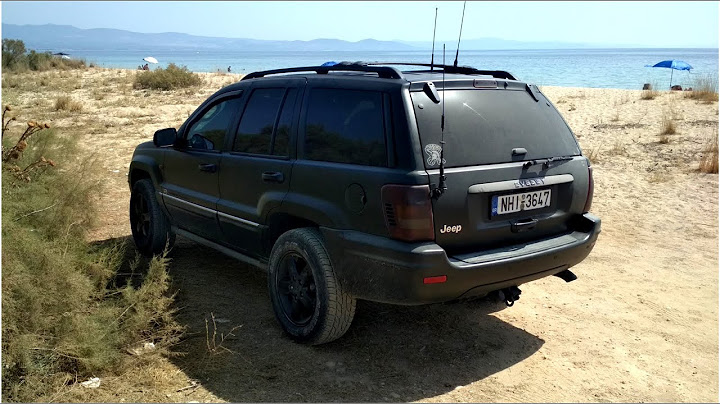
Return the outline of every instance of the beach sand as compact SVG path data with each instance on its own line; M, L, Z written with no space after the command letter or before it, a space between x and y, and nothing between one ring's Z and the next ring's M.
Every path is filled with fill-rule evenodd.
M718 401L718 175L697 172L701 156L718 131L718 102L704 103L685 98L683 93L663 92L653 100L641 100L641 90L542 87L576 134L585 155L592 155L595 183L594 213L602 218L602 233L590 257L572 269L579 279L568 284L553 276L522 286L522 299L509 309L482 302L414 307L401 307L361 302L354 325L344 338L325 347L301 347L284 338L272 315L262 272L187 241L179 242L170 271L178 290L179 320L188 326L188 337L178 348L185 356L147 364L121 376L107 378L99 390L69 388L59 400L120 401L370 401L483 402L562 401L663 402ZM48 122L66 136L78 136L85 150L99 159L98 177L106 184L97 201L101 221L91 235L93 240L121 239L129 236L127 170L135 145L151 140L155 129L179 126L208 95L241 77L233 74L202 74L205 84L200 88L167 92L131 89L135 71L93 68L83 71L3 75L3 102L17 108L18 119ZM227 321L218 325L218 332L243 324L224 345L235 353L212 354L206 349L205 320L212 314ZM54 111L54 101L64 94L84 104L81 112ZM661 137L663 118L675 121L677 133ZM193 379L200 385L187 389Z

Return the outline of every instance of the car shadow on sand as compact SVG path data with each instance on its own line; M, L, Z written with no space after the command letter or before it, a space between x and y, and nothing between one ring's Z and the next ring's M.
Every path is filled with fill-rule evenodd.
M178 239L169 269L177 293L178 321L187 327L187 333L175 350L179 355L170 359L186 373L218 397L233 402L348 402L413 401L442 394L464 385L480 380L520 362L539 350L545 341L491 315L505 305L484 301L416 306L398 306L359 301L354 321L346 335L334 342L319 346L306 346L295 343L285 336L275 320L267 292L265 273L215 251L189 241Z

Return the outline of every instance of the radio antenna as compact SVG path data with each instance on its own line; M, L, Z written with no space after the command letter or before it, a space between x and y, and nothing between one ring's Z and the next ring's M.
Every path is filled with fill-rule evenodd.
M434 27L433 36L432 48L431 59L431 63L430 65L431 69L429 70L433 71L434 59L434 51L435 37L437 21L437 13L438 9L436 6L435 12L436 10L435 17Z
M459 35L458 42L454 64L454 67L457 67L458 61L459 50L460 40L462 32L462 27L463 27L465 8L466 2L465 0L463 7L463 11L461 21L460 31Z
M436 199L440 197L447 190L446 179L444 172L445 161L444 158L444 148L445 144L444 139L445 113L445 104L444 100L445 92L445 44L443 44L443 61L442 84L442 104L441 127L441 138L440 142L441 148L440 153L439 176L439 182L437 188L433 189L432 196Z

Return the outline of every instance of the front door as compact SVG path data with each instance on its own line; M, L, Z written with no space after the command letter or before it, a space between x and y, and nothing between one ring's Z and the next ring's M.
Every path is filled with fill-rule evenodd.
M240 97L237 95L223 98L210 103L192 118L185 127L181 142L167 153L162 169L164 181L160 187L164 202L174 222L178 227L216 242L219 236L217 217L218 183L221 153L228 132L236 121L241 103Z
M249 254L257 256L262 254L262 237L268 212L279 206L288 191L292 166L295 123L297 118L296 105L305 82L304 79L280 79L264 82L262 86L254 87L250 94L233 140L228 152L224 153L222 159L223 169L219 176L220 188L220 198L218 202L218 218L226 245Z

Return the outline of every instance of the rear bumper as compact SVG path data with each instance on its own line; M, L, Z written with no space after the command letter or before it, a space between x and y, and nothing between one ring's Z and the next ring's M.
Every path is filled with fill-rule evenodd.
M337 275L345 290L361 299L397 304L412 305L449 301L464 297L481 296L495 290L518 285L558 273L577 264L587 257L594 246L601 229L600 219L590 213L578 217L573 232L513 247L448 257L444 249L432 242L408 243L358 232L321 228ZM448 280L444 283L424 284L423 278L446 275Z

